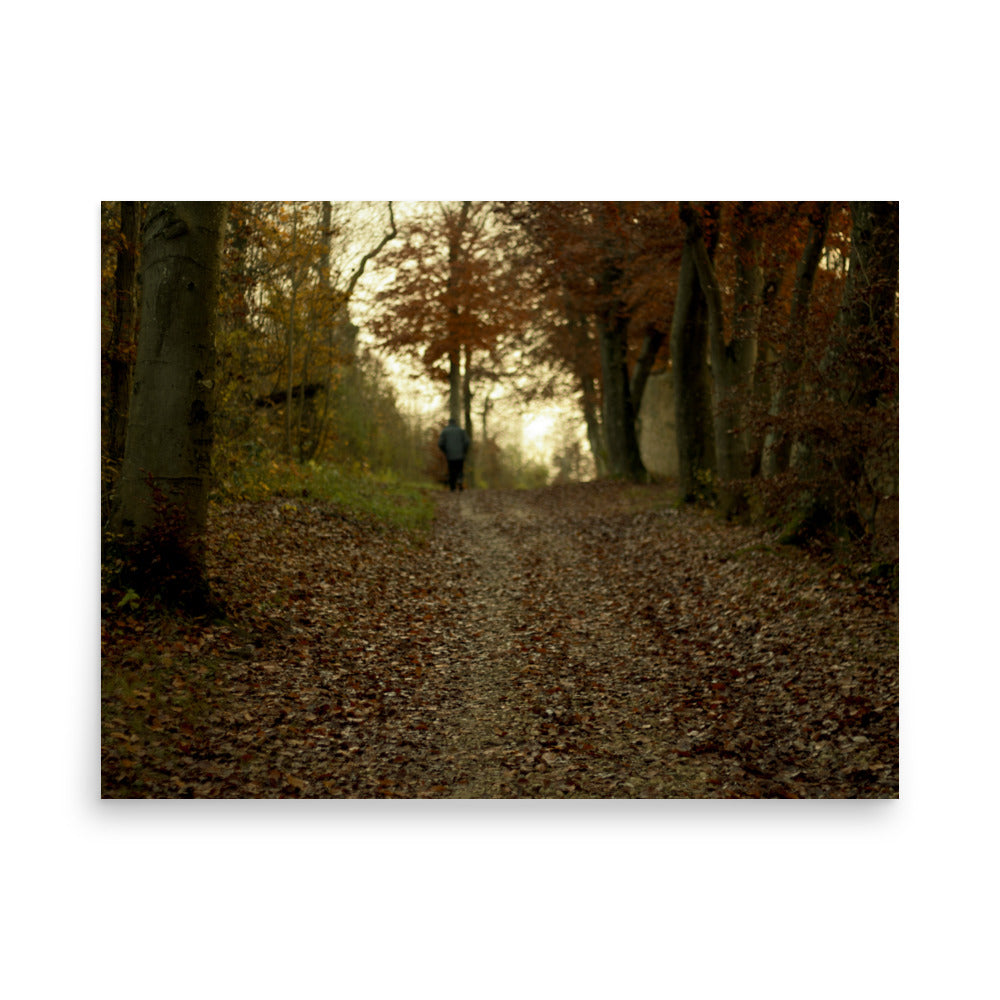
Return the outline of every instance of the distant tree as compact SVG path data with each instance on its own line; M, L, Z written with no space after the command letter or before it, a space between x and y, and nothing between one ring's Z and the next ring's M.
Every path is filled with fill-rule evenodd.
M134 381L114 523L132 576L145 586L173 599L203 603L208 596L204 576L204 536L211 465L215 349L214 345L224 202L155 202L149 205L142 231L142 303Z
M588 440L597 475L602 478L608 475L607 449L601 415L600 388L600 358L591 318L564 290L560 298L562 313L554 335L550 340L550 350L567 368L580 394L580 405L587 432Z
M538 320L545 337L548 360L561 366L577 382L591 447L600 474L637 479L646 477L638 447L636 422L645 384L666 335L668 309L661 301L652 307L654 283L649 276L670 253L664 241L662 203L568 202L504 203L503 212L522 229L528 257L533 254L537 292L544 305ZM641 352L635 350L639 330L645 335Z
M629 313L623 294L624 259L621 255L621 242L609 240L597 272L596 289L597 295L596 326L600 348L603 396L603 425L609 475L640 482L646 475L640 454L636 426L637 410L632 399L629 369ZM617 213L612 213L611 225L618 222Z
M471 439L475 439L473 399L477 384L502 379L510 351L504 349L519 337L530 311L524 300L518 274L504 251L507 236L488 203L467 201L421 205L400 222L400 240L380 259L387 277L375 297L376 314L370 327L381 347L412 355L432 378L447 383L449 417L464 425Z
M354 216L370 217L385 212L374 207L328 202L233 202L225 242L220 309L223 321L220 336L221 437L218 462L222 474L238 465L244 453L262 448L301 462L319 457L336 435L330 425L336 409L333 398L353 363L356 327L350 321L349 306L357 283L368 264L396 234L392 203L388 204L388 230L378 234L374 218L363 233ZM358 247L370 239L369 248L357 259Z

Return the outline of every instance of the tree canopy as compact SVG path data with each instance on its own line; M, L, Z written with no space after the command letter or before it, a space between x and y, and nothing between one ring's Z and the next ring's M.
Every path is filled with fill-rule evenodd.
M875 558L892 558L898 488L898 204L883 202L529 202L344 203L324 202L226 202L205 331L186 325L178 336L209 336L214 375L191 371L211 420L211 488L240 488L264 462L342 463L409 476L440 476L432 417L407 411L405 384L387 375L386 361L409 356L441 390L442 410L462 421L473 442L473 482L501 481L498 446L488 420L497 387L528 402L557 396L574 405L598 475L640 482L649 478L638 439L650 374L665 372L673 388L678 486L683 501L714 505L725 517L753 517L783 526L788 539L844 539L867 546ZM151 286L158 207L145 203L105 203L103 214L103 506L107 518L124 495L125 425L135 441L167 432L143 417L136 359L151 349L158 321L184 301L184 283L168 291ZM371 289L363 312L351 306L362 277ZM563 440L558 454L571 455L579 440ZM184 407L162 404L156 412L180 414Z

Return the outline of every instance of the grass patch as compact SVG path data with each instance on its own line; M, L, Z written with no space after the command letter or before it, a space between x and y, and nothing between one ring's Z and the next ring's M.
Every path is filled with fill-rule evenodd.
M381 476L313 462L304 465L274 460L245 466L235 470L229 480L218 489L217 498L223 501L236 499L257 500L273 497L310 498L334 505L347 516L374 521L384 526L422 538L426 535L435 514L430 485L401 482L390 476Z

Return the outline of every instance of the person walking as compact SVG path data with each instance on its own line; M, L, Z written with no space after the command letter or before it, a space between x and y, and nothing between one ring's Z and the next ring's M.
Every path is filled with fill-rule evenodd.
M469 436L464 429L459 426L456 420L451 419L439 436L438 446L447 459L448 467L449 487L451 491L464 489L464 461L470 446Z

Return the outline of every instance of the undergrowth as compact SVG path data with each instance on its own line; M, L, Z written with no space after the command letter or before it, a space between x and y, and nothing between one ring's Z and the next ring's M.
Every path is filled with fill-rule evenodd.
M261 500L275 497L310 498L333 505L347 516L375 522L423 538L430 527L434 512L430 485L398 481L394 477L312 462L304 464L277 460L269 460L245 465L235 470L227 480L219 485L213 496L214 502L222 504L237 500Z

